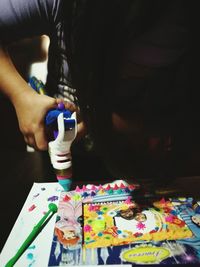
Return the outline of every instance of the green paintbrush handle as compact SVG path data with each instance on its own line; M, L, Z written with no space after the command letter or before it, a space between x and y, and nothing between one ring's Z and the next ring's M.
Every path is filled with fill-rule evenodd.
M49 219L52 217L55 212L57 212L57 208L56 204L52 203L49 204L49 209L48 211L37 224L36 224L31 232L21 246L15 255L15 256L10 259L5 266L6 267L12 267L17 261L20 257L30 245L40 232L46 224ZM50 213L52 215L49 217ZM48 220L47 219L48 217Z

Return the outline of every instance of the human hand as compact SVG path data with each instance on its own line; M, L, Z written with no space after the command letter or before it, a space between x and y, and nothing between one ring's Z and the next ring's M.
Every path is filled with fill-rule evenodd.
M46 130L45 123L44 123L47 112L51 109L57 108L57 105L62 102L64 103L66 109L68 109L72 112L77 110L76 106L69 102L65 102L61 99L55 99L51 97L44 95L40 95L31 89L25 90L19 94L15 97L14 106L16 110L17 118L18 116L19 127L24 137L25 142L30 146L37 150L48 150L48 140ZM78 119L77 140L81 138L86 132L85 128L85 124Z
M79 108L76 106L71 102L65 101L62 99L56 99L57 104L63 103L65 107L65 109L67 109L71 111L72 112L76 111L77 115L77 123L78 121L77 129L77 133L75 141L77 141L84 137L86 135L87 129L86 131L86 126L84 122L81 117Z
M44 95L40 95L30 88L26 88L28 89L23 91L15 96L15 101L13 102L16 112L20 129L24 137L25 142L30 146L37 150L47 150L48 146L48 142L47 138L45 125L44 123L45 117L48 111L57 107L57 100L51 97Z

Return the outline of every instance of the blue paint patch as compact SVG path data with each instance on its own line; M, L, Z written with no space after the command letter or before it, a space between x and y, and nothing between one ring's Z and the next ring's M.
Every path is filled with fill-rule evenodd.
M33 258L33 253L28 253L27 255L27 259L32 260Z

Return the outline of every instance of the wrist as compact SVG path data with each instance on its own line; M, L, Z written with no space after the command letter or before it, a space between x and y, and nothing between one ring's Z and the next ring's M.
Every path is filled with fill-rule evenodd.
M15 108L15 109L20 105L25 102L26 102L27 105L29 102L33 102L33 98L37 93L33 90L26 84L22 86L21 85L20 90L17 90L10 95L10 100Z

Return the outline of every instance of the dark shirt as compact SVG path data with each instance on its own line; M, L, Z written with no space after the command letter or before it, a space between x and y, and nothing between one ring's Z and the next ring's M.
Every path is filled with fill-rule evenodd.
M69 71L66 54L66 44L65 39L64 20L62 10L62 0L28 0L0 0L0 42L7 44L20 39L43 35L44 34L50 36L50 41L48 63L48 69L47 82L46 86L49 94L71 100L72 102L76 102L75 91L72 87L70 80Z

